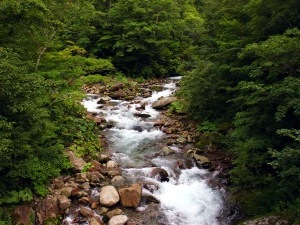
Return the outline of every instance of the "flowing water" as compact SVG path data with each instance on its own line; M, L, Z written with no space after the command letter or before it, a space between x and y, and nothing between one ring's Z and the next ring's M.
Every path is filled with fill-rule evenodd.
M102 105L97 103L101 97L93 96L89 96L82 102L88 111L99 115L106 118L106 120L114 124L113 128L104 130L108 143L109 149L113 154L113 160L117 162L122 169L122 174L129 183L137 182L150 184L147 189L143 189L143 194L150 195L160 201L159 212L160 216L154 224L183 225L214 225L227 224L218 220L224 206L224 191L215 189L208 184L208 180L213 178L215 174L211 173L206 170L194 167L187 169L179 169L176 157L182 157L180 147L175 145L171 146L171 149L178 153L170 157L164 157L155 155L161 147L166 134L154 126L154 121L160 117L160 113L151 107L152 103L161 97L170 96L176 89L177 77L169 80L162 87L162 91L154 91L151 97L145 98L137 98L132 101L112 101L108 104ZM153 168L161 168L168 173L168 182L161 182L158 175L153 176ZM137 210L142 211L147 209L148 205L144 202ZM136 117L136 113L148 114L147 118ZM145 105L144 111L140 109L141 105ZM149 190L151 184L153 188Z

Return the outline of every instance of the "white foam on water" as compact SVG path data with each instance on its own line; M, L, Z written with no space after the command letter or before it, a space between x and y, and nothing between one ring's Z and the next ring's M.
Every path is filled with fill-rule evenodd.
M87 98L83 99L82 103L83 105L87 110L87 112L94 113L98 113L102 110L97 109L98 106L99 108L99 104L96 103L101 99L99 98L93 98L88 96Z
M167 88L169 89L166 89L162 91L158 92L154 91L150 97L146 98L145 99L144 101L149 103L151 104L158 100L158 99L162 97L166 97L172 95L172 94L174 90Z
M135 130L119 129L113 128L111 129L112 133L110 140L115 150L125 153L130 153L137 148L140 144L150 142L148 141L153 141L160 138L164 135L162 131L158 130L152 130L150 131L144 130L141 132Z
M205 180L201 178L203 172L195 167L191 169L183 170L177 182L174 181L161 183L159 190L155 191L154 195L160 200L163 213L165 214L168 220L168 224L173 225L218 225L219 223L216 218L220 213L222 209L222 198L220 192L209 187Z

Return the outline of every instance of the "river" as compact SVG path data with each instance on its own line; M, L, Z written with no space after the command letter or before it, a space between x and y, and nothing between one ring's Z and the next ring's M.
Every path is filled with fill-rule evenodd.
M160 91L153 91L152 95L146 98L138 97L133 100L127 101L111 100L109 104L97 104L101 97L89 96L82 102L89 112L96 113L112 123L113 127L104 131L105 137L108 143L107 151L111 152L113 160L117 162L122 169L122 175L128 183L138 182L144 184L152 184L153 189L149 190L149 186L143 189L144 194L150 194L160 202L156 216L151 217L151 223L142 219L141 224L195 225L215 225L228 224L228 222L220 221L225 203L224 201L225 191L214 187L210 186L208 181L215 178L217 172L211 172L194 166L180 170L177 164L178 157L183 158L181 146L175 144L168 146L175 154L164 156L156 153L160 151L167 136L163 131L153 124L161 116L160 112L152 108L152 104L160 98L172 95L177 88L176 84L180 78L175 77L166 80L162 86ZM168 173L167 179L162 182L159 176L153 176L153 168L160 168ZM135 212L142 218L144 214L150 206L145 200ZM136 116L141 113L147 116L143 117Z

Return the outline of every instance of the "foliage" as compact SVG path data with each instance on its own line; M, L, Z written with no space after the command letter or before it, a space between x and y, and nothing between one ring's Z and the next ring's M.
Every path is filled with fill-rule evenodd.
M234 128L232 132L222 132L227 140L227 147L235 154L234 167L231 171L232 190L236 200L241 203L247 216L255 216L272 212L278 213L278 209L287 214L292 213L294 222L298 216L297 212L291 213L291 209L299 205L299 127L300 123L299 106L300 89L299 80L300 71L299 26L299 3L294 0L284 2L264 0L260 1L252 0L234 1L230 0L220 1L203 0L196 3L197 8L204 18L204 35L199 38L196 46L192 48L194 55L191 61L185 62L181 65L180 70L184 75L180 95L188 104L188 112L199 121L211 121L206 125L202 125L201 129L211 129L209 125L214 123L217 127L225 123L230 123L229 129Z

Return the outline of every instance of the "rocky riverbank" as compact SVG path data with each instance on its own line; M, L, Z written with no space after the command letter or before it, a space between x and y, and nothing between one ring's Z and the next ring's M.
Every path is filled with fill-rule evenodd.
M201 137L192 120L185 114L173 114L168 111L168 106L177 99L171 96L161 98L153 103L152 107L159 110L160 114L153 122L153 126L158 130L164 133L164 137L155 142L156 151L143 156L148 167L142 172L153 181L147 181L137 178L133 180L126 177L126 168L120 166L113 158L113 150L109 148L108 141L104 131L100 134L99 138L105 149L104 153L99 153L95 159L88 156L78 157L71 151L66 152L74 169L71 175L63 176L53 179L49 188L49 195L43 199L36 199L34 203L17 207L14 213L16 224L30 225L34 219L34 224L50 224L79 225L83 224L98 225L118 225L163 224L164 216L160 211L160 201L154 193L159 187L159 182L167 182L171 179L170 172L151 160L158 157L162 159L172 159L174 176L179 176L181 170L190 169L195 165L208 171L214 175L205 175L208 184L215 189L226 189L231 157L224 152L208 146L200 149L194 147ZM145 111L146 105L141 99L149 98L155 91L160 90L166 81L161 79L154 79L139 85L135 83L118 83L111 85L93 85L85 86L84 90L94 99L98 99L99 107L104 108L113 104L114 100L122 100L133 101L136 107L134 116L143 120L152 116ZM103 130L112 129L115 125L113 121L106 120L105 115L90 112L86 114ZM219 217L220 224L228 225L232 222L236 212L230 205L224 205L223 213ZM144 132L145 127L137 126L133 128L138 132ZM113 110L118 110L118 106L114 106Z

